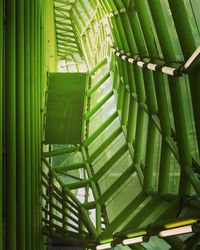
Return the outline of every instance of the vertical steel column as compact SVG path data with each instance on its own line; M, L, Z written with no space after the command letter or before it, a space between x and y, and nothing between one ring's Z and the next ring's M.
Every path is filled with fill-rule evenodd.
M186 114L184 94L183 90L184 78L180 78L168 77L169 82L170 92L174 118L177 140L180 158L181 166L181 172L179 188L180 195L186 194L190 193L191 181L195 189L199 192L198 182L195 180L195 176L192 172L192 160L190 147L189 143L188 128L187 114ZM165 11L164 4L160 2L155 4L155 2L151 2L149 5L157 33L161 48L163 53L164 59L169 61L178 60L176 52L178 46L175 41L176 38L167 29L168 21L165 17L164 11ZM160 18L162 18L162 23L159 22Z
M3 132L2 134L3 126L3 36L4 38L3 29L3 25L4 11L3 0L1 0L0 3L0 250L2 250L3 246L3 220L2 222L3 214L3 171Z
M153 175L156 170L155 161L156 163L156 155L158 154L157 150L157 146L158 132L157 128L150 117L148 129L147 145L146 156L145 164L144 177L144 183L143 187L144 191L148 192L153 190L153 182L154 178ZM145 87L147 98L147 102L149 114L149 116L156 113L157 111L157 103L155 93L153 74L149 71L144 71L143 76L144 74L144 79Z
M40 109L41 105L40 94L40 85L42 85L41 76L42 71L41 66L41 62L40 58L41 52L41 47L40 43L41 39L41 32L40 30L41 20L40 16L42 12L42 7L43 1L37 0L37 51L37 134L38 154L38 159L37 180L37 185L36 183L37 189L37 217L38 223L37 227L38 241L38 250L42 249L43 245L42 223L42 210L41 197L42 189L41 191L42 186L41 181L41 170L42 172L41 165L41 150L42 152L41 145L42 140L41 133L41 113Z
M144 86L144 81L142 73L142 70L138 68L135 68L134 73L135 71L135 76L136 92L138 104L137 114L136 121L135 137L134 152L134 160L133 158L134 165L137 169L141 169L142 157L143 153L145 149L145 142L144 144L145 138L145 133L146 127L148 124L148 118L145 112L139 105L141 103L145 103L146 96ZM135 121L131 124L134 125ZM140 180L141 182L144 180ZM132 108L131 106L130 109Z
M32 250L32 246L31 242L32 236L32 219L31 212L32 208L31 201L31 127L30 122L31 124L30 107L30 73L31 69L30 58L30 0L27 0L23 3L25 3L25 17L24 15L25 21L25 61L24 59L25 67L25 146L25 155L26 169L25 176L26 191L25 195L26 199L26 226L25 224L26 232L26 249L28 249Z
M26 212L25 205L25 132L24 134L25 129L24 104L24 49L24 0L18 0L16 7L16 96L17 94L16 101L17 122L16 125L17 134L16 132L17 150L17 204L18 202L17 209L17 248L21 250L25 250L25 210Z
M135 137L136 127L138 111L138 105L137 101L132 98L130 98L130 105L129 114L127 130L127 142L133 144Z
M170 120L168 107L167 103L167 99L165 91L164 80L162 73L155 73L154 76L155 85L157 97L158 106L160 122L161 126L162 138L163 138L162 142L161 151L160 168L159 175L158 192L159 194L166 193L168 192L169 186L169 180L170 166L171 152L169 147L166 143L164 139L171 136Z
M46 28L47 4L47 0L43 0L45 1L40 1L40 17L41 21L40 25L40 50L41 48L40 55L40 59L41 66L40 68L41 72L40 79L41 77L40 92L40 107L41 111L44 109L45 101L45 90L47 82L47 72L46 59L47 55L46 36ZM41 117L40 126L41 130L40 133L41 139L43 138L44 120L44 114L43 112L40 112L40 119ZM41 249L47 249L47 246L45 246L43 241L47 238L42 237L41 241ZM40 231L42 234L42 212L40 212L41 214L41 222ZM42 207L42 201L43 203L42 196L40 200L41 205ZM42 139L41 142L39 143L42 143Z
M38 98L40 99L40 125L39 123L40 129L40 139L41 137L40 146L42 147L43 121L43 111L42 113L43 107L43 93L45 74L44 68L45 56L45 35L44 28L45 12L44 7L45 9L45 1L40 1L40 10L39 14L40 22L39 26L40 30L39 29L40 35L39 43L40 49L39 53L40 57L40 80L39 93L40 93ZM40 229L39 229L41 234L42 232L42 209L43 203L42 196L40 195ZM41 236L40 243L41 244L40 249L41 250L45 249L43 240L44 238L45 237ZM40 184L42 180L41 172L42 170L42 162L41 164L41 169L39 174L40 176ZM39 191L40 193L41 195L42 191L42 185L41 185ZM42 152L42 148L41 149Z
M6 125L5 132L6 154L6 250L16 250L16 84L15 86L16 80L16 0L6 0L5 3L6 10L5 41L5 52L6 50L5 59L5 76L6 80L5 85L5 119Z
M39 192L38 194L39 188L39 175L38 177L39 172L40 160L42 158L39 158L40 152L39 153L40 148L39 131L39 117L38 117L40 113L39 104L38 95L39 95L38 91L39 77L39 65L38 49L39 51L38 42L38 37L39 33L38 28L38 0L35 0L34 3L34 32L35 34L34 39L35 69L34 71L35 75L34 87L35 91L34 105L35 105L35 133L35 158L36 156L35 163L35 243L36 249L39 249L39 233L40 235L39 226Z
M133 31L137 34L136 38L136 42L138 49L139 53L143 55L148 54L152 57L159 54L156 47L153 39L149 39L152 34L148 27L147 23L149 23L148 18L146 19L143 17L147 17L146 12L144 15L144 7L140 8L138 3L139 18L136 12L133 16L131 11L130 19L132 26ZM164 82L162 74L155 73L154 78L157 100L158 104L159 116L161 123L162 135L164 138L171 135L170 121L169 117L169 113L167 105L166 95L165 93ZM170 155L171 155L169 147L166 144L164 140L162 142L161 152L160 169L159 183L158 190L160 193L167 192L168 188L168 184L170 167Z
M185 1L169 1L170 9L171 7L171 12L173 17L174 23L182 50L185 60L187 60L196 49L199 45L199 35L198 26L195 22L194 17L191 18L191 10L190 10L192 2L196 1L183 2ZM198 83L199 83L200 79L200 74L199 70L195 70L195 71L190 73L189 76L190 85L194 115L197 139L199 150L200 153L200 128L199 130L200 116L199 102L200 92L200 87ZM199 4L197 0L196 4Z
M36 250L36 241L35 243L36 235L36 205L35 179L36 161L36 150L35 129L35 101L36 103L35 96L35 83L36 85L35 72L36 67L35 60L35 4L35 0L31 0L30 3L31 8L30 17L30 52L31 68L30 81L31 79L30 88L30 95L31 107L30 111L31 119L31 203L32 209L31 213L32 223L32 248Z

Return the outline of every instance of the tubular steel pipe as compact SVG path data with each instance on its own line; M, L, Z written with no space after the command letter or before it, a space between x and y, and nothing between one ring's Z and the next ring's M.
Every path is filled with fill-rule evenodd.
M157 100L158 104L159 115L161 126L161 132L164 138L171 135L170 124L169 114L167 104L164 86L164 82L162 74L158 73L154 74L154 78L156 93ZM139 22L138 16L134 13L130 19L132 26L133 32L138 34L138 36L135 36L136 42L139 54L144 55L148 55L152 56L157 52L153 51L154 45L151 39L144 40L144 36L149 38L149 34L146 35L146 33L149 32L146 28L140 29L141 25ZM160 169L159 186L158 188L161 193L168 191L168 178L167 177L170 170L170 156L171 154L170 149L166 142L162 142L161 160ZM150 69L155 71L157 65L150 63L145 66ZM131 59L130 57L126 59L129 61ZM132 64L135 59L131 61ZM149 50L148 52L147 47ZM150 117L153 118L153 116Z
M45 152L43 153L43 157L47 157L45 158L56 156L65 154L74 152L79 150L80 148L80 146L72 146L70 147L57 150L49 151L50 152Z
M165 83L162 75L160 74L154 74L156 92L158 105L158 109L160 110L160 116L161 129L163 138L167 138L167 137L171 136L170 121L169 112L167 104L167 99L165 91L165 87L164 85ZM168 187L170 168L170 158L171 154L169 146L163 141L162 144L161 149L160 170L159 176L158 191L160 194L163 193L167 193L169 187Z
M81 204L80 202L77 198L69 189L65 187L64 190L65 194L69 196L75 204L79 207L82 217L82 218L86 225L84 226L88 226L89 231L91 231L91 235L92 233L93 237L96 237L97 235L96 230L88 215L86 211L82 206L81 208ZM48 167L51 172L51 173L56 180L62 185L63 185L62 181L61 180L56 173L51 167L47 160L44 158L43 157L43 161L47 167Z
M199 37L195 34L198 34L198 28L199 30L197 23L196 24L194 20L196 18L191 18L191 10L189 10L186 3L179 1L178 2L174 1L169 1L169 3L175 26L184 57L187 60L190 56L199 45ZM194 70L194 72L191 72L189 75L190 86L192 99L192 103L194 112L194 116L197 138L198 146L200 152L200 131L199 127L200 117L199 100L200 94L200 88L198 84L198 83L200 79L200 75L199 70ZM191 22L193 21L194 23Z
M40 21L40 18L38 14L40 13L40 5L39 0L35 0L35 27L34 31L36 35L35 36L35 62L36 66L35 73L35 101L36 99L35 106L35 121L36 147L36 180L35 184L36 190L35 189L36 195L36 209L35 207L36 213L36 235L35 239L36 243L36 248L40 249L40 226L39 224L43 221L40 221L40 212L41 214L40 207L40 191L39 187L40 187L39 175L41 175L41 168L40 170L41 162L41 155L40 157L41 151L41 146L40 129L39 124L40 126L40 95L39 91L40 77L40 65L39 54L40 50L39 49L39 45L38 41L40 36L40 29L39 25Z
M147 142L146 157L145 164L144 177L144 181L143 190L146 191L152 190L156 187L153 187L153 182L154 180L153 175L155 171L156 173L156 156L158 153L158 142L158 130L150 118L149 122L148 131ZM156 113L157 111L157 101L155 95L155 91L153 79L153 76L151 72L146 71L143 73L144 77L144 82L147 98L147 102L148 108L150 115Z
M144 181L143 188L144 192L152 190L156 189L155 188L153 184L154 180L155 176L154 178L153 176L156 171L156 154L158 154L158 147L157 143L158 139L158 132L155 126L151 121L149 124L148 131L147 144L146 157L145 164Z
M5 75L6 79L5 86L5 105L6 109L5 111L6 131L5 135L6 151L6 209L7 207L6 216L6 249L11 250L16 250L16 192L16 126L15 128L16 120L16 57L16 0L9 0L5 2L6 13L5 36L5 52L6 50L5 59Z
M186 169L192 167L191 152L189 143L188 126L188 120L186 116L185 101L183 89L183 79L179 78L169 77L169 84L173 113L176 131L179 152L181 164L181 170L180 183L179 188L180 194L186 194L190 192L191 184L189 177L187 172L186 174ZM163 21L161 25L158 25L158 20L160 20L160 16L164 11L162 3L155 5L155 3L151 3L150 5L152 17L157 31L158 37L163 54L165 60L171 61L177 58L177 54L175 52L176 48L176 44L174 40L173 34L168 32L167 28L168 23L166 18L163 18ZM196 190L198 194L200 190ZM165 29L167 32L164 32Z
M31 212L32 238L32 249L36 249L36 218L36 184L36 162L37 164L36 157L36 135L35 128L36 124L35 119L35 89L36 79L35 74L36 70L35 51L35 0L31 0L30 3L31 8L30 11L30 42L30 58L31 62L30 87L30 99L31 109L30 113L31 117L31 204L32 208Z
M25 146L26 144L25 151L25 160L26 164L25 175L25 181L26 189L25 193L26 201L26 214L25 212L26 220L26 226L25 224L26 232L26 249L28 249L32 250L31 238L32 238L31 212L32 207L31 204L31 145L30 141L31 135L31 128L30 121L31 123L30 108L30 55L30 4L30 0L28 0L24 2L25 6L24 22L25 34L25 50L24 52L26 56L25 56L24 60L25 84Z
M17 100L16 104L17 118L17 123L16 127L17 131L17 135L16 139L18 143L17 150L17 164L18 168L17 173L17 200L18 204L17 209L17 248L22 250L26 250L25 243L25 211L26 213L25 204L25 135L24 131L25 131L24 98L25 93L24 88L24 0L19 0L16 6L16 15L17 19L16 26L16 58L16 90Z
M136 125L137 119L138 105L137 101L133 100L133 98L130 98L130 102L129 115L127 129L127 142L133 144L134 138L135 140Z
M107 58L105 58L102 60L89 72L91 76L92 75L95 74L99 69L107 63Z

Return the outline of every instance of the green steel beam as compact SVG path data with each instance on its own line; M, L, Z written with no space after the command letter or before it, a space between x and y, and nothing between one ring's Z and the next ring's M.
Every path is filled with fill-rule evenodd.
M50 207L50 211L52 209L57 211L60 212L59 207L59 206L55 204L54 200L55 200L60 203L64 205L68 212L69 211L71 215L75 217L75 218L79 216L78 213L78 211L74 211L74 209L67 204L69 203L65 204L64 203L62 197L59 196L51 190L51 186L50 188L49 186L47 190L49 191L50 196L48 197L44 195L41 196L48 202L48 203ZM71 219L71 217L68 213L67 217ZM54 199L51 198L53 197Z
M98 203L99 197L99 192L95 181L92 179L93 175L92 169L88 159L87 149L84 147L81 148L82 152L83 158L86 162L86 165L85 165L88 177L90 180L90 186L92 190L95 201L95 208L99 211L96 214L96 231L98 235L101 231L101 211L99 201Z
M26 231L26 249L32 249L31 241L32 235L31 211L32 206L31 205L31 146L30 142L31 132L31 127L30 122L31 124L30 113L30 68L31 70L30 63L30 1L26 1L24 2L25 6L25 12L24 19L25 21L24 26L25 32L24 30L25 41L24 39L25 47L25 51L24 52L26 56L25 55L24 62L24 68L25 76L24 74L25 88L25 146L26 144L25 151L25 163L26 161L25 179L26 191L25 189L26 213L25 212L26 219L26 223L25 227Z
M89 217L86 211L82 206L81 208L81 204L80 202L74 194L66 187L65 186L64 191L80 209L80 214L81 212L82 219L85 223L85 225L91 233L94 238L97 236L96 230ZM43 158L43 161L48 168L51 172L51 173L58 182L63 186L63 182L62 181L56 173L51 167L46 158Z
M95 161L99 156L111 143L120 133L115 134L115 131L111 131L109 138L102 142L94 153L88 155L88 147L116 118L115 114L112 115L89 136L87 135L83 143L85 152L83 153L84 159L89 161L86 165L86 169L89 174L86 178L86 183L89 179L96 201L90 204L86 202L86 208L96 208L97 213L96 218L98 232L100 232L101 224L101 215L103 211L98 201L99 191L98 182L120 157L126 152L128 148L133 159L136 170L142 170L140 164L146 162L144 169L144 189L148 197L153 196L153 200L141 210L146 213L143 215L138 212L135 225L139 225L150 208L160 212L165 204L164 200L173 201L168 193L169 187L169 177L165 178L171 173L170 160L172 153L181 164L182 168L182 181L186 175L189 184L182 191L181 189L179 195L190 192L189 185L192 181L194 187L199 191L199 181L194 175L193 170L187 167L192 164L192 158L187 137L188 133L186 126L186 116L181 116L181 108L184 109L182 94L178 98L178 109L175 103L175 96L179 95L183 83L182 79L173 81L169 78L170 86L176 129L176 139L172 137L168 105L169 100L165 91L165 85L168 84L168 79L163 77L162 73L152 73L135 67L121 60L116 59L116 70L118 71L114 78L115 94L117 98L117 106L121 120L122 130L128 144L119 149L115 155L111 157L99 171L94 175L92 166L95 168ZM113 11L114 15L111 19L114 38L115 46L133 54L137 54L143 57L147 56L151 58L157 57L172 61L180 53L172 35L167 28L166 21L166 14L163 10L164 3L160 1L156 4L144 0L127 2L119 0L115 1L103 1L104 7L109 12ZM93 49L92 38L95 39L94 28L94 23L97 22L101 28L96 40L98 44L105 40L106 34L105 30L99 22L103 16L101 9L95 10L95 1L90 2L96 16L96 21L86 8L86 4L81 0L72 11L74 29L79 39L79 43L84 47L83 51L86 63L89 69L94 67L95 71L98 70L93 66L104 53L105 47L103 47L93 54ZM106 99L96 106L90 104L90 98L95 91L105 82L106 78L92 87L87 93L88 101L88 109L85 114L91 117L95 112L99 111ZM159 157L159 151L157 150L158 136L162 136L160 170L156 169L155 161L155 157ZM174 247L183 245L183 241L178 241L176 236L169 244ZM89 131L90 121L86 121L86 135ZM156 212L145 221L155 220ZM159 177L159 183L155 185L155 181L154 173ZM116 183L106 197L110 197L117 184ZM146 132L147 134L147 149L145 143ZM124 8L129 5L129 11ZM116 224L116 230L121 224ZM81 9L86 13L83 16ZM136 63L141 65L142 60ZM157 192L152 193L155 187ZM162 23L157 21L162 19ZM102 67L97 65L97 69ZM93 76L95 72L91 70ZM134 5L134 11L131 9ZM155 206L159 206L157 210ZM163 33L167 30L166 34Z
M189 3L179 1L173 2L174 1L169 1L169 3L174 21L174 23L179 40L182 51L185 59L187 60L194 51L199 45L199 40L198 36L199 32L197 24L194 19L195 18L191 18L191 15L194 15L194 11L191 7L192 1L188 2ZM200 88L198 84L196 83L199 81L200 77L199 71L198 70L193 73L189 75L191 93L192 97L192 101L194 113L194 117L196 129L197 138L199 150L200 152L200 132L199 127L200 115L200 111L198 107L198 102L200 94Z
M98 70L108 62L107 59L108 58L105 58L96 65L95 66L89 73L90 75L94 75Z
M149 124L148 129L147 146L145 163L144 178L144 182L143 189L145 193L145 191L154 190L155 188L153 185L154 175L156 172L156 154L158 154L158 148L156 148L160 145L157 145L158 137L158 132L155 127L154 124L150 123Z
M170 121L169 112L167 104L167 98L166 96L164 84L165 84L164 80L161 74L154 74L155 82L156 93L157 95L158 108L160 111L160 116L159 114L160 119L162 134L164 138L172 137L171 136ZM170 151L170 147L167 146L164 141L162 142L161 151L160 168L159 175L158 192L161 193L167 193L169 187L168 187L170 167L170 157L171 153Z
M134 98L130 98L130 104L128 121L127 128L127 141L128 143L132 143L133 144L135 136L136 130L137 114L138 110L138 106L137 102L132 99Z
M65 4L65 5L66 6L61 7L58 7L54 6L55 9L60 11L68 13L67 12L71 9L67 9L64 7L67 6L70 6L71 8L71 4L67 4L69 5Z
M96 202L94 201L90 202L86 202L82 204L83 207L88 210L93 209L95 209L96 206Z
M57 150L55 150L47 152L43 152L43 156L47 158L60 155L71 153L78 151L79 151L80 147L81 146L70 146L70 147Z
M35 126L36 134L36 158L37 156L36 163L36 184L35 182L36 188L36 210L35 208L36 214L36 248L40 248L42 243L41 228L41 222L42 224L41 215L42 213L41 210L40 198L41 192L40 193L41 178L41 133L40 120L41 116L40 109L40 74L41 67L40 62L40 0L36 0L38 1L35 1L35 34L36 32L35 41L35 52L36 56L35 61L38 62L36 67L36 74L35 95L35 100L37 100L36 104L36 109L35 113L36 119L36 128Z
M59 40L60 41L67 42L65 43L70 43L70 44L75 42L75 40L71 38L67 38L60 36L62 37L57 36L57 37Z
M68 171L73 170L80 169L85 167L85 162L80 162L82 163L70 164L72 165L67 164L69 165L65 165L63 164L52 168L56 171Z
M17 101L16 105L17 119L16 132L17 130L17 137L16 139L18 144L16 154L17 152L17 163L18 167L17 174L17 201L19 205L17 207L17 248L24 250L26 249L25 244L25 215L26 211L25 204L25 132L24 134L25 128L25 119L24 110L25 112L24 101L25 92L24 83L24 25L24 0L20 0L16 6L17 19L16 26L16 32L17 36L16 41L16 89Z
M82 188L87 186L90 182L89 180L82 180L84 181L79 181L67 184L64 184L64 187L66 187L70 190Z
M5 49L6 53L5 58L5 76L6 80L5 85L5 108L6 106L5 119L6 123L5 140L7 146L6 169L6 209L7 207L6 216L6 248L9 250L15 250L17 246L16 229L16 126L15 128L16 120L16 84L15 86L16 80L16 0L9 0L5 2L6 19L5 30Z
M175 128L176 126L177 139L179 151L181 163L182 168L180 180L180 193L185 194L183 193L188 193L190 188L190 181L195 189L196 189L197 193L200 193L200 189L198 188L199 184L197 179L194 173L192 173L191 168L192 164L191 159L191 152L189 144L188 131L188 122L185 111L185 104L183 91L182 82L180 79L175 79L169 78L169 85L171 94L173 111L175 115L174 114ZM158 15L156 10L164 11L163 6L151 4L151 9L152 15L154 19L155 25L156 26L164 56L169 60L174 59L176 55L172 49L176 49L174 44L172 35L166 38L166 33L163 32L163 28L167 26L166 19L164 19L162 25L160 26L157 25Z
M65 225L62 227L66 226L70 227L72 230L76 230L76 231L78 230L78 226L74 226L74 225L70 223L56 215L50 213L50 211L48 209L42 208L43 212L45 212L46 215L51 216L51 218L55 220L57 222L59 222Z
M30 80L30 103L31 113L30 111L31 119L31 150L31 207L32 207L31 211L31 215L32 221L31 220L32 230L32 242L31 240L32 247L34 250L37 246L36 245L36 210L35 211L36 205L36 163L37 165L36 156L36 139L35 128L36 124L35 119L35 98L36 70L35 49L35 2L36 1L32 0L30 2L31 9L30 7L30 30L31 28L30 37L30 59L31 63Z
M121 125L123 126L127 126L129 113L130 107L130 98L129 91L125 89L124 94L123 101L121 118Z

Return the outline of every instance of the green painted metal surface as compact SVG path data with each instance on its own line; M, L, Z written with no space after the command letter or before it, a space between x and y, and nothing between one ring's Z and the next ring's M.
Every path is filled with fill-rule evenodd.
M200 89L199 81L200 77L199 65L181 74L181 68L200 44L200 20L199 16L200 4L199 0L63 0L5 0L0 2L0 143L0 250L4 247L9 250L20 249L34 250L46 249L45 243L48 237L73 245L93 250L101 242L113 242L113 249L165 249L195 249L199 247L199 235L189 234L160 239L157 232L167 224L189 217L200 218L199 201L194 199L200 195L200 162L199 158L200 146L200 111L199 107ZM149 242L127 246L121 244L123 236L141 230L147 231L150 237ZM169 74L170 67L176 67L178 75Z
M149 71L139 64L139 60L152 63L171 65L180 65L187 60L199 45L198 20L195 14L194 7L197 1L182 2L179 10L182 14L175 16L175 9L180 5L179 1L162 1L154 2L145 0L139 1L111 1L79 0L71 5L70 10L71 26L75 34L91 79L86 88L86 105L84 120L83 144L81 150L85 164L74 170L80 178L85 173L84 181L76 182L77 198L81 187L83 195L87 200L81 199L83 205L91 214L90 219L96 224L96 229L100 238L113 236L116 232L136 229L142 227L148 228L148 224L159 223L167 219L171 220L175 217L178 201L182 195L188 195L199 194L199 183L198 174L194 170L194 165L199 168L198 128L197 127L198 111L195 111L195 97L192 93L192 75L198 78L198 70L191 71L188 76L168 77L162 72ZM155 237L151 237L150 242L142 245L129 246L133 249L157 249L182 248L184 244L182 237L176 237L162 241ZM183 34L187 30L194 38L193 48L191 43L184 40ZM177 25L183 25L184 16L190 16L184 32L180 33ZM68 156L63 154L65 164L55 167L64 171L73 167L66 164ZM79 72L79 66L65 67L66 72ZM129 56L138 55L135 64L130 63ZM191 49L187 56L183 55L185 46ZM91 195L88 202L88 182ZM112 53L112 47L116 48L119 53ZM119 245L115 248L126 249L127 247ZM96 214L92 214L92 208L96 210ZM166 212L171 210L171 214ZM66 55L66 64L68 59Z
M1 208L1 230L0 249L44 249L44 238L42 234L41 189L41 164L42 118L41 112L43 107L44 99L44 90L47 85L46 80L47 70L56 70L56 49L54 26L51 31L47 30L47 21L54 20L53 6L53 2L47 1L13 1L0 1L1 5L0 9L1 13L1 50L0 54L1 60L1 69L0 73L1 81L1 101L1 117L0 121L1 125L1 163L3 159L3 169L1 169L4 179L0 181L1 187L1 194L4 198L0 204ZM55 52L52 59L50 52ZM44 15L48 10L48 18ZM51 48L49 49L49 41L51 40ZM5 137L2 142L2 135ZM52 60L54 61L54 68L53 65Z
M85 88L87 80L87 74L83 73L49 73L48 78L48 84L47 107L46 117L45 140L45 144L81 144L82 125L82 121L84 105L84 100Z

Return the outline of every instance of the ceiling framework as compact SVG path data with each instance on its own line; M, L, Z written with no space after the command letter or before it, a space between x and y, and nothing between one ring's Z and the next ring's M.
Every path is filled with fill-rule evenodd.
M45 229L49 235L68 240L73 238L73 244L83 244L89 248L101 244L111 244L114 249L128 249L121 245L123 237L128 237L128 231L137 236L147 235L150 240L137 246L130 244L130 249L183 249L183 247L197 247L199 240L195 234L178 235L173 237L158 238L159 230L163 229L171 222L181 221L182 225L188 225L188 218L196 222L200 215L198 198L200 194L200 163L199 159L200 139L199 123L200 119L199 99L200 95L199 54L192 60L187 61L200 45L200 20L197 14L200 4L196 1L150 1L77 0L76 2L56 1L55 11L58 45L58 51L62 51L60 44L65 45L65 51L71 53L72 43L66 35L64 43L59 41L62 28L70 35L72 28L77 44L77 50L81 51L89 72L90 80L87 86L85 96L84 126L81 145L51 145L49 152L44 152L43 159L45 165L43 173L45 189L53 190L49 194L57 192L57 196L46 197L46 206L44 214L49 215L45 222ZM190 62L190 70L178 75L173 72L179 67L183 67L185 62ZM63 12L64 22L59 24L59 11ZM61 191L71 198L65 204ZM78 218L80 219L73 228L72 220ZM66 213L58 211L62 208ZM82 236L78 237L80 231Z
M59 59L63 59L68 61L77 62L82 61L81 54L81 52L78 44L76 35L73 28L72 21L70 16L72 6L75 1L76 0L55 0L54 3L54 9L55 23L56 29L57 47L57 51Z

